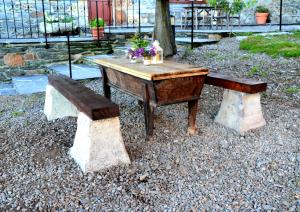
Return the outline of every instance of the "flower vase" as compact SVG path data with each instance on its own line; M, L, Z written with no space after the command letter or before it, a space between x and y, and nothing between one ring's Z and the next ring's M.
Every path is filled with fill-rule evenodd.
M143 64L147 66L150 65L151 65L151 57L144 57L143 60Z

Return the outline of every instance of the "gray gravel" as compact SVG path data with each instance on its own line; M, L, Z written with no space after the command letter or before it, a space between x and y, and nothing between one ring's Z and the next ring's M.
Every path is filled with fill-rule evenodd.
M113 168L96 173L84 175L67 153L72 144L76 129L76 118L69 118L48 122L43 114L44 94L37 94L29 96L9 96L0 98L0 168L0 211L28 209L26 211L39 210L88 210L179 211L222 210L237 211L241 210L254 211L286 210L295 211L300 210L300 136L299 127L300 119L299 94L285 94L281 88L299 82L299 75L286 79L291 73L292 68L299 67L299 59L285 59L275 60L263 55L251 55L238 51L236 41L232 39L225 39L220 44L196 49L190 58L197 63L238 76L243 76L249 67L246 63L257 64L265 57L267 60L266 67L274 62L274 71L266 78L270 84L270 89L263 97L262 101L264 114L268 125L252 131L243 136L213 122L213 118L217 112L222 98L222 90L208 86L204 88L197 119L198 133L194 136L188 136L186 132L187 104L182 104L158 108L155 113L155 134L152 140L145 141L143 111L133 98L113 89L112 100L120 105L122 132L127 150L132 161L130 166ZM83 82L91 88L102 94L100 80ZM218 52L219 57L225 57L224 61L205 56L205 52L212 52L211 48ZM246 62L224 55L231 54L241 55L246 54L250 59ZM177 58L179 61L182 51Z

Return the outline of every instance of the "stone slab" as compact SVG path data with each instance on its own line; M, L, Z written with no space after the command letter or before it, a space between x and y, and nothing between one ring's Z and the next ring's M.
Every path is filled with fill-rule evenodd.
M83 64L72 64L72 79L77 80L92 79L99 78L101 77L101 73L99 69L99 68L96 67ZM54 65L49 67L49 69L58 74L61 74L69 77L69 65L67 64L57 64L59 65Z
M44 92L48 83L48 80L47 75L33 75L31 76L27 76L13 77L12 80L13 86L17 93L20 94L29 94L41 92Z
M11 83L0 83L0 95L5 96L12 95L16 95L17 93L15 89L13 88L13 84Z
M200 45L211 44L216 43L220 40L211 39L195 38L193 40L194 45ZM189 44L191 43L191 38L189 37L178 37L180 38L176 38L176 42L178 43Z

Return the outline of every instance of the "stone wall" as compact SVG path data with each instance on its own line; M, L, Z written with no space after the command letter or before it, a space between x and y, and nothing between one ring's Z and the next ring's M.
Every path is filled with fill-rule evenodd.
M66 43L51 43L49 49L45 49L45 44L4 44L0 45L0 81L10 81L13 76L40 74L44 73L48 71L47 67L52 64L61 63L66 63L68 60L68 49ZM106 42L102 41L99 46L94 42L75 42L71 43L71 54L73 62L79 62L82 55L86 55L105 54L112 52L112 47L111 42Z
M283 1L283 24L300 24L300 0L289 0L287 1ZM280 6L280 0L259 0L257 5L261 5L265 6L270 9L271 13L271 23L279 24ZM247 24L255 24L255 18L254 14L255 10L255 6L254 8L250 8L246 9L242 12L242 23Z

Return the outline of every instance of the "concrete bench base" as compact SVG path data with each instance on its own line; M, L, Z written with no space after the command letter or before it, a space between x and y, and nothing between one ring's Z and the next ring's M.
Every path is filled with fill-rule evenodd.
M53 86L49 85L47 85L46 90L46 96L44 108L44 113L49 121L64 117L77 117L78 115L78 111L76 107L68 100L56 90Z
M44 111L48 120L52 120L69 116L78 117L77 122L77 129L73 146L70 151L70 154L80 166L83 172L92 172L97 171L117 165L125 164L129 164L130 160L125 148L121 134L119 117L110 118L94 121L82 112L78 111L76 107L62 95L52 86L48 84L46 91L46 95Z
M71 149L70 154L80 166L84 172L91 172L107 168L113 166L124 164L130 164L130 160L125 148L122 137L120 129L120 124L119 117L112 118L95 121L93 121L83 113L79 113L77 124L77 130L73 147Z
M224 91L221 107L215 119L215 122L219 123L225 126L233 129L242 134L247 131L253 129L264 126L266 123L262 112L260 100L260 93L253 94L249 94L235 91L226 89Z

